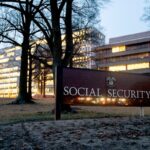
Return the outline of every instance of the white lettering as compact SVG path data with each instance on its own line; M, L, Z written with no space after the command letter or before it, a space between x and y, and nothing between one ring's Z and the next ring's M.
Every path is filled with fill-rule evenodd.
M145 91L147 95L147 98L150 99L150 91Z
M144 91L140 91L141 93L141 98L144 98Z
M113 89L108 89L107 93L108 91L108 96L111 97L113 97L112 90Z
M64 93L62 94L66 95L69 95L69 90L68 92L69 88L70 87L66 86L64 88Z
M88 88L86 88L86 92L85 96L88 96Z
M140 97L139 95L140 91L137 91L137 98L141 98Z
M95 96L99 97L103 95L100 94L100 89L98 87L97 89L97 95Z
M95 92L96 91L92 88L90 92L89 96L96 96Z
M85 96L84 91L87 89L83 87L79 87L81 88L78 88L78 95L81 96Z
M131 98L136 98L135 92L136 93L134 90L129 91L131 92Z
M113 89L113 96L114 98L117 97L117 90L115 89Z
M129 98L130 96L130 90L124 90L124 98ZM127 95L127 93L128 93L128 94Z
M78 93L78 91L76 87L71 87L69 90L69 94L72 96L76 96Z
M117 91L117 97L122 98L120 97L124 97L122 92L124 91L121 89ZM121 93L122 93L122 94L121 95Z
M131 90L115 89L108 89L107 91L107 95L108 97L117 98L117 97L120 98L126 98L138 99L142 98L141 99L145 98L150 99L150 91L145 91L135 90ZM64 89L63 94L67 96L68 95L75 96L79 95L77 96L89 96L100 97L105 93L101 93L101 89L99 88L93 89L95 88L78 87L80 88L65 86Z

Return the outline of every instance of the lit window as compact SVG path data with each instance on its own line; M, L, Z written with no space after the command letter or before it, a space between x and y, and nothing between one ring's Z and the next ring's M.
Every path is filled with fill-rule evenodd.
M129 70L140 69L149 68L149 62L145 63L143 63L133 64L127 65L127 69Z
M112 48L112 53L122 52L126 50L126 47L124 46L117 46Z
M5 68L1 69L1 70L0 74L9 72L10 73L11 72L18 71L18 67L16 66L17 67Z
M6 59L1 59L0 63L5 63L9 61L9 58L4 58Z
M49 80L45 82L47 83L45 84L53 85L53 80Z
M125 71L126 70L126 66L125 65L122 65L118 66L113 66L109 67L109 71Z
M4 58L4 55L0 55L0 58Z
M21 60L21 58L22 57L18 56L17 55L16 60Z
M12 48L6 49L4 50L8 53L9 52L11 52L15 50L20 50L20 48L21 47L17 46Z
M7 55L8 57L13 56L16 54L13 52L9 52Z
M52 65L52 61L48 61L48 64L51 65Z

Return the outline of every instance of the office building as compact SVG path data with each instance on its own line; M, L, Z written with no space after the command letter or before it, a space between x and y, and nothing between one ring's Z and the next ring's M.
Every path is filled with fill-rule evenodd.
M85 68L101 70L114 71L130 72L131 73L150 74L150 31L129 35L119 37L111 38L108 45L104 45L105 41L105 36L101 33L96 30L92 31L91 29L91 35L79 44L75 46L77 50L74 54L73 61L73 67L80 68ZM0 50L0 97L7 97L9 98L16 97L18 92L19 79L20 73L19 74L20 69L21 55L21 47L11 47ZM33 95L54 95L53 84L53 78L52 74L49 69L43 69L43 65L39 62L35 61L36 66L33 72L32 83L32 89ZM37 40L36 43L38 45L46 45L46 40ZM34 47L32 50L33 53L37 53L38 57L38 48ZM74 34L74 41L76 36L80 34L76 31ZM47 61L51 64L51 58ZM63 45L65 46L65 42ZM80 39L75 39L78 40Z
M17 46L15 47L11 47L3 49L0 50L0 97L2 97L13 98L17 96L18 90L20 73L21 57L21 48ZM95 29L89 29L91 30L87 30L88 32L88 36L84 38L86 39L81 41L80 42L80 37L85 35L86 34L85 30L77 31L75 31L73 35L74 41L75 44L76 40L78 44L75 45L77 50L74 55L73 62L73 67L87 68L91 69L92 63L94 66L94 62L91 58L91 56L94 56L92 52L91 51L96 47L104 44L105 40L105 36L102 33ZM33 95L52 95L54 94L53 83L53 76L49 68L48 69L43 66L43 64L38 61L35 60L33 64L34 67L32 79L32 91ZM41 52L39 47L36 46L38 45L42 45L42 47L47 47L46 44L46 40L37 40L34 47L33 47L31 51L35 54L40 57L39 51ZM52 65L52 60L50 56L47 62ZM62 35L62 42L64 38L64 35ZM65 46L65 42L61 45ZM45 54L43 54L47 56L49 55ZM44 51L43 49L44 53L47 53Z
M146 74L150 74L150 31L148 31L146 32L138 33L130 35L123 36L112 38L109 40L109 44L96 48L93 52L97 53L96 54L95 57L93 57L94 62L95 60L95 65L92 66L92 68L101 70L114 71L118 71L134 73Z

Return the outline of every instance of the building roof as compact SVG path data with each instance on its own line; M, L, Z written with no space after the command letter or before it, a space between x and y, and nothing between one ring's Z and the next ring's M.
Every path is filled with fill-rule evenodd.
M109 44L117 44L121 43L134 41L141 40L142 38L142 40L146 39L150 39L150 31L146 31L146 32L137 33L128 35L122 36L111 38L109 40Z
M101 46L98 47L93 50L93 52L100 51L98 50L103 50L111 48L115 46L126 45L131 45L141 43L149 42L150 40L150 31L146 31L148 32L143 32L134 34L128 35L117 37L112 38L109 40L109 44L108 44Z

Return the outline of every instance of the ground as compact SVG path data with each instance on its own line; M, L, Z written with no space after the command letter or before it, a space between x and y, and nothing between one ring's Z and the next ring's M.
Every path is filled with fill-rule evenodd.
M0 124L12 123L16 122L34 120L50 120L54 119L54 115L51 114L52 110L54 107L54 100L49 98L45 98L44 100L38 100L40 99L35 100L35 104L15 105L8 105L14 100L0 99ZM87 106L77 106L79 107L74 107L76 108L83 111L80 111L80 113L71 115L63 115L62 118L65 119L74 119L79 118L77 119L84 118L96 118L108 116L139 116L140 112L140 108L138 107L109 107L91 106L93 107ZM150 116L150 111L149 107L144 107L145 115L146 115Z
M7 105L11 100L4 100L0 101L0 150L71 150L69 149L76 150L127 150L125 149L132 150L150 150L150 108L144 108L145 112L145 117L139 117L140 108L134 107L85 107L81 106L75 107L78 113L72 114L63 114L62 117L63 120L59 121L54 121L54 116L51 112L54 107L54 101L50 99L43 100L35 100L36 104L16 105Z
M138 118L140 117L112 117L110 118L73 120L57 121L44 121L36 122L20 123L12 125L1 126L0 129L0 149L3 150L71 150L69 149L76 150L135 150L150 150L150 117Z

